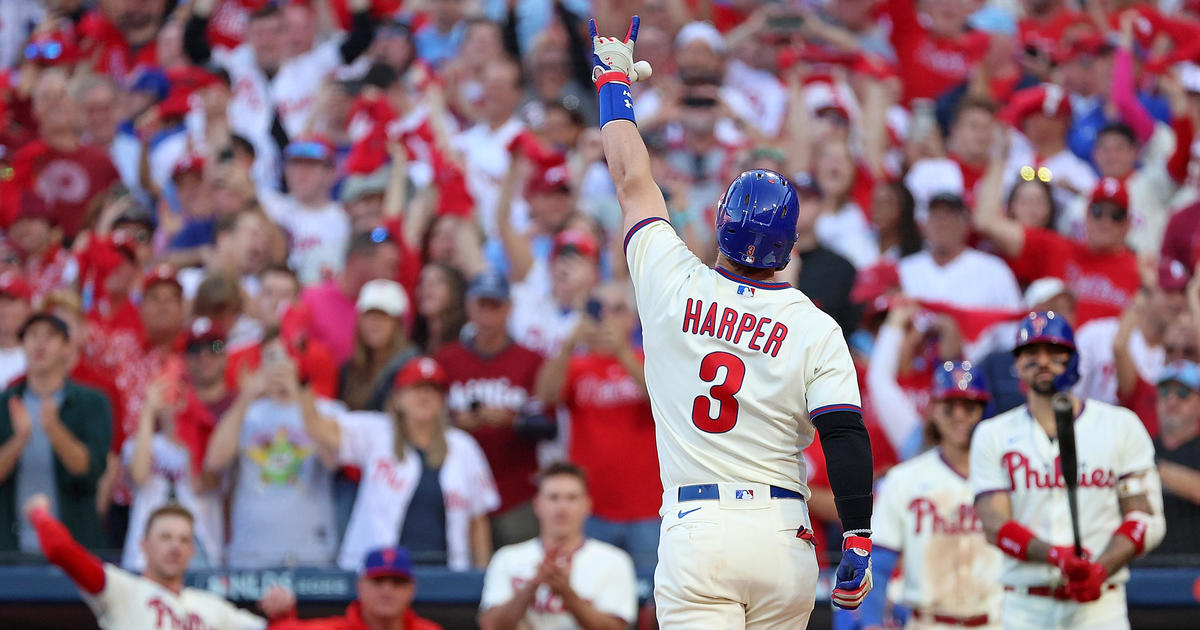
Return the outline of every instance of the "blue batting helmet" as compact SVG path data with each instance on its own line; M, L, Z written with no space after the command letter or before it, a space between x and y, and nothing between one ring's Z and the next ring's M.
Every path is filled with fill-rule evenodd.
M1070 352L1070 358L1064 373L1054 379L1054 388L1059 391L1065 391L1079 381L1078 358L1073 330L1068 322L1060 315L1053 311L1030 312L1021 322L1018 332L1016 345L1013 350L1014 355L1018 354L1026 347L1037 344L1045 344L1063 347Z
M741 174L731 183L718 205L716 232L719 251L731 260L750 267L769 269L780 269L787 265L796 237L796 227L799 203L795 188L785 177L771 170L756 169Z
M964 399L986 403L991 399L984 378L977 368L969 361L945 361L934 370L932 396L934 400Z

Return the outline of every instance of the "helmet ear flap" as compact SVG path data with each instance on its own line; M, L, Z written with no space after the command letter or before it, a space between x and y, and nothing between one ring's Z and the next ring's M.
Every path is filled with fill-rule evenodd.
M1064 372L1056 377L1051 384L1055 390L1061 392L1069 390L1080 380L1078 352L1072 351Z

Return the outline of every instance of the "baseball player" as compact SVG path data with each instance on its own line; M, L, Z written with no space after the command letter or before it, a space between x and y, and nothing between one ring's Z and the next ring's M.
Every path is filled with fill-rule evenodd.
M40 546L50 562L59 566L75 583L95 615L99 626L105 630L147 629L151 630L185 628L200 630L259 630L267 627L267 621L233 605L213 593L184 586L184 573L194 553L193 517L186 509L172 504L157 509L148 518L142 544L146 568L139 577L112 564L104 564L75 541L63 525L49 512L49 498L40 494L31 497L23 507L24 514L36 530ZM260 608L272 618L285 615L295 608L295 597L289 590L273 585L259 603Z
M1022 320L1014 353L1016 371L1026 391L1026 404L980 423L970 447L970 477L976 508L987 538L1005 554L1000 581L1004 589L1002 621L1005 628L1059 628L1128 629L1124 585L1130 576L1126 564L1157 546L1165 532L1161 493L1151 440L1137 416L1130 411L1094 400L1080 400L1072 396L1078 469L1078 517L1082 558L1075 554L1070 511L1060 461L1052 399L1056 392L1067 392L1078 379L1074 332L1062 317L1052 311L1031 313Z
M981 373L970 363L947 361L935 368L928 431L936 447L891 469L878 490L872 523L874 550L873 564L882 580L863 605L863 624L867 629L882 628L887 579L899 556L902 566L900 600L911 612L906 627L923 629L964 627L999 628L999 608L1002 592L997 581L1001 563L1001 553L987 542L973 505L973 494L967 478L970 440L990 398Z
M669 222L661 190L650 175L649 156L634 121L631 82L651 76L649 63L632 61L640 19L635 15L626 38L599 37L592 20L594 79L598 91L604 150L623 214L626 255L644 335L645 375L653 412L664 497L654 600L661 628L804 628L814 605L817 568L805 499L809 493L801 451L819 430L844 534L843 554L831 600L840 607L856 609L870 588L871 451L862 418L855 370L839 327L801 292L772 278L786 265L796 237L797 192L784 177L772 171L752 170L737 176L718 204L716 226L719 253L715 268L709 268L688 250Z

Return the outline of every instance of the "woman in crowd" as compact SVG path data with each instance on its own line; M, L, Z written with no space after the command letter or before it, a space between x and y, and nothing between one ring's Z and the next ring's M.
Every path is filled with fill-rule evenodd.
M429 263L422 270L417 292L417 314L413 335L414 342L426 353L433 353L444 345L458 339L461 330L466 321L465 304L466 281L464 275L454 267L437 263Z
M356 306L358 315L353 356L341 367L339 378L339 397L350 410L381 411L391 388L393 378L403 364L417 354L417 350L408 337L403 320L409 310L408 298L400 284L390 280L375 280L367 283L360 291Z

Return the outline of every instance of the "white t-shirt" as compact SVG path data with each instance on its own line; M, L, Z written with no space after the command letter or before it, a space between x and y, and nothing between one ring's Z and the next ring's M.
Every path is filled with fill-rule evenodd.
M6 387L15 379L25 374L27 367L26 358L24 353L23 346L19 345L15 347L7 349L0 349L0 387Z
M151 472L145 483L134 488L134 494L121 564L127 570L138 572L143 570L145 561L141 546L147 520L152 512L172 500L170 496L173 487L175 502L188 509L195 516L194 531L198 551L192 562L193 567L215 567L220 565L224 532L224 515L221 494L215 491L197 494L192 487L191 455L186 446L173 442L161 434L155 434L151 441ZM132 462L137 436L130 436L123 444L121 454L123 466L127 471Z
M626 238L626 253L643 331L646 379L655 423L662 485L665 489L688 484L720 482L748 482L768 484L809 494L801 451L811 443L816 430L809 418L836 411L862 412L856 374L843 334L832 318L816 307L804 294L786 283L767 283L746 279L722 269L711 269L692 254L665 219L655 218L638 223Z
M185 587L178 595L147 579L130 573L110 564L104 564L105 584L103 590L95 595L83 593L83 599L96 616L98 625L105 630L128 630L132 629L171 630L186 628L190 630L261 630L267 627L266 620L236 606L214 594L200 589Z
M489 236L497 235L496 216L496 207L499 197L501 184L507 173L510 158L508 150L509 143L525 129L525 125L514 117L493 131L485 122L475 125L457 135L452 142L453 146L463 154L466 181L482 225Z
M860 207L854 203L846 203L834 213L824 213L819 216L815 225L815 233L822 244L845 258L854 265L857 270L873 265L879 259L879 248L877 240Z
M1076 345L1079 357L1080 382L1073 388L1073 392L1081 398L1098 400L1112 404L1118 404L1116 371L1113 345L1119 325L1119 318L1102 318L1088 321L1076 332ZM1165 363L1165 350L1161 346L1153 347L1149 346L1140 330L1135 328L1131 333L1127 348L1132 356L1139 378L1154 384Z
M938 265L927 250L901 258L898 268L902 289L906 295L919 300L935 301L968 308L1021 309L1022 297L1016 280L1011 270L1003 260L993 255L968 248L945 265Z
M394 420L388 414L376 412L347 412L336 417L341 429L340 464L360 466L362 473L357 496L338 557L338 565L345 570L356 572L369 549L398 544L406 513L421 475L421 461L414 449L406 447L404 461L397 461L394 452ZM448 566L453 570L468 570L471 565L469 531L470 521L499 507L500 501L492 474L482 450L470 435L456 428L448 428L446 432L447 452L438 477L444 495Z
M508 321L508 330L516 342L546 357L552 356L558 352L562 344L570 335L579 322L580 313L575 310L565 310L555 302L553 298L540 287L542 283L537 281L540 276L532 271L528 282L519 283L512 288L512 308Z
M901 601L907 606L959 617L968 617L984 614L994 618L998 615L1003 592L998 581L1002 554L998 548L987 542L973 504L974 497L968 480L947 464L938 449L932 449L891 469L877 490L875 507L872 518L873 545L901 553L902 558Z
M612 545L589 538L570 558L570 587L600 612L618 617L628 624L634 621L637 609L636 578L632 560L626 552ZM503 605L512 599L516 592L535 576L545 555L541 539L534 539L501 548L493 557L486 571L479 609L486 610ZM540 585L523 619L531 630L574 630L582 628L565 608L560 597L554 595L548 585Z
M350 236L351 227L349 219L340 204L331 201L319 208L310 208L302 205L291 196L265 190L260 192L260 200L269 217L289 233L292 242L288 265L295 270L302 284L308 285L317 283L340 272L344 266L346 249Z
M1039 539L1055 546L1072 545L1073 539L1066 489L1058 470L1059 444L1050 438L1023 405L978 424L972 439L970 459L970 481L974 496L992 492L1008 492L1011 502L1013 519L1029 529ZM1142 472L1155 473L1154 447L1144 425L1132 411L1094 400L1087 400L1075 421L1076 443L1080 479L1077 498L1082 546L1094 557L1102 551L1123 519L1118 503L1118 481L1129 475ZM1038 586L1060 583L1061 577L1058 569L1043 562L1023 562L1004 555L1001 583L1016 586ZM1106 582L1123 583L1129 579L1128 569L1122 568ZM1161 505L1161 498L1151 497L1151 505Z

